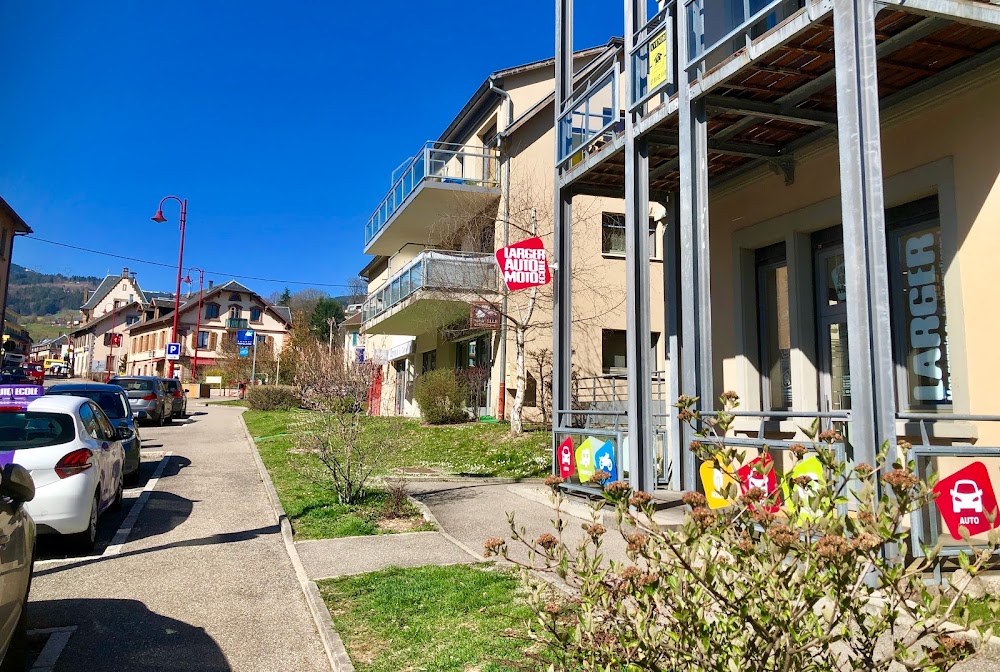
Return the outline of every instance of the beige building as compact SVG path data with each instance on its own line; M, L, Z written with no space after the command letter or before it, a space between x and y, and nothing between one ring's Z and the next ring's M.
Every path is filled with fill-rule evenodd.
M192 366L196 360L200 378L202 367L214 367L225 354L220 349L224 339L234 341L238 330L255 330L258 343L270 345L278 353L284 345L291 329L291 314L288 308L274 305L235 280L217 286L210 282L200 301L201 307L199 319L199 296L196 292L183 298L178 315L178 340L181 345L180 359L174 373L184 381L190 378ZM167 372L166 346L171 340L173 324L172 300L154 299L145 309L141 320L131 325L127 332L128 374L165 376ZM170 303L170 308L160 305Z
M13 253L14 238L18 235L26 235L34 232L6 201L0 198L0 315L6 316L7 299L10 269Z
M73 376L103 378L118 373L122 357L127 353L125 341L128 327L140 320L145 308L156 294L143 292L134 274L126 266L119 275L107 275L96 289L85 291L83 304L80 309L80 324L69 333L72 350L71 357Z
M365 359L382 365L379 414L420 415L413 398L413 384L420 375L435 368L454 368L477 391L478 414L509 417L517 383L517 323L525 324L525 417L541 419L544 387L550 375L552 342L552 285L541 288L532 302L530 290L509 293L506 312L495 253L499 247L537 235L552 249L554 63L552 59L493 72L436 141L430 142L394 174L388 193L366 226L365 252L374 256L360 274L370 283L362 317ZM604 408L618 408L623 402L623 377L626 369L624 295L624 204L610 189L607 196L581 197L574 219L573 276L580 291L575 300L578 318L573 324L576 383L580 400ZM620 39L576 54L577 85L584 85L610 57L622 69ZM654 285L662 284L662 206L648 212ZM650 352L660 371L664 363L663 339L654 332ZM620 102L608 97L601 111L608 119L616 117ZM508 315L505 333L497 312Z

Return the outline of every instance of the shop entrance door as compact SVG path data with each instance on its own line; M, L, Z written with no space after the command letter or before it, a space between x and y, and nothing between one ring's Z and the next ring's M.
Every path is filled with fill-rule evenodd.
M822 411L849 411L851 407L851 378L849 362L849 337L847 321L847 304L844 250L841 244L823 246L816 250L815 259L817 298L817 324L820 355L820 406ZM836 422L833 426L847 439L846 422Z
M407 377L408 369L407 362L408 360L404 358L394 362L395 376L395 403L394 414L399 416L404 414L407 384Z

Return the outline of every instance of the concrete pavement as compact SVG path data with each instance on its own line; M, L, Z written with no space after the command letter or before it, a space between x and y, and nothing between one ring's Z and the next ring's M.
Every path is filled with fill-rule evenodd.
M30 630L76 626L54 668L58 672L105 670L163 670L310 671L329 670L329 663L280 536L279 528L238 421L241 409L191 404L192 418L160 428L141 427L144 451L152 453L142 466L145 481L164 458L162 472L116 556L43 560L36 568L29 609ZM123 515L101 523L104 545L118 543L106 529L125 522ZM60 554L46 543L48 559ZM139 493L131 491L128 504L134 506Z

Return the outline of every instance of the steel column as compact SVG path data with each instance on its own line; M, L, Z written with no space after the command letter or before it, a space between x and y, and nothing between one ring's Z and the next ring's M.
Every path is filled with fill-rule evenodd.
M834 0L834 19L839 149L851 382L852 426L851 443L854 447L853 459L873 464L878 447L888 442L891 460L895 453L895 407L884 209L876 46L874 20L875 8L872 0Z
M639 110L627 114L625 125L626 318L627 322L627 414L629 445L630 483L634 489L650 491L655 487L655 462L653 458L653 417L650 356L651 344L649 218L649 186L648 141L637 138L636 123L641 115ZM625 53L629 54L634 46L634 36L646 19L646 0L625 0ZM634 82L633 59L625 57L626 82Z
M571 338L572 321L571 252L572 195L569 189L562 187L558 164L560 133L558 123L559 117L572 93L573 73L573 0L556 0L555 100L556 144L555 150L556 164L555 173L554 244L553 343L552 384L553 421L557 427L561 422L560 410L571 410L572 349ZM553 452L557 438L553 435Z
M677 418L678 410L674 404L681 393L680 376L681 372L680 349L680 281L678 257L679 247L679 223L680 215L678 194L671 193L665 205L667 209L667 223L664 235L664 262L663 269L664 293L667 342L667 364L669 379L667 388L668 436L669 445L665 447L665 451L670 457L670 488L680 491L682 478L681 471L684 460L682 437L683 433Z

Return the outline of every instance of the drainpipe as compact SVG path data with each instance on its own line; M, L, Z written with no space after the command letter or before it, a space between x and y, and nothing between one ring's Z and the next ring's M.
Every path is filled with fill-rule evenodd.
M509 155L505 147L508 132L513 120L513 102L509 93L495 85L495 76L490 75L489 84L491 90L505 98L506 102L506 118L504 130L498 134L498 144L503 162L501 169L503 173L502 197L503 201L503 247L509 245L509 214L510 174ZM501 378L499 384L498 411L498 419L502 421L505 417L506 389L505 391L508 330L507 321L507 292L505 286L502 294L499 355L501 372Z

